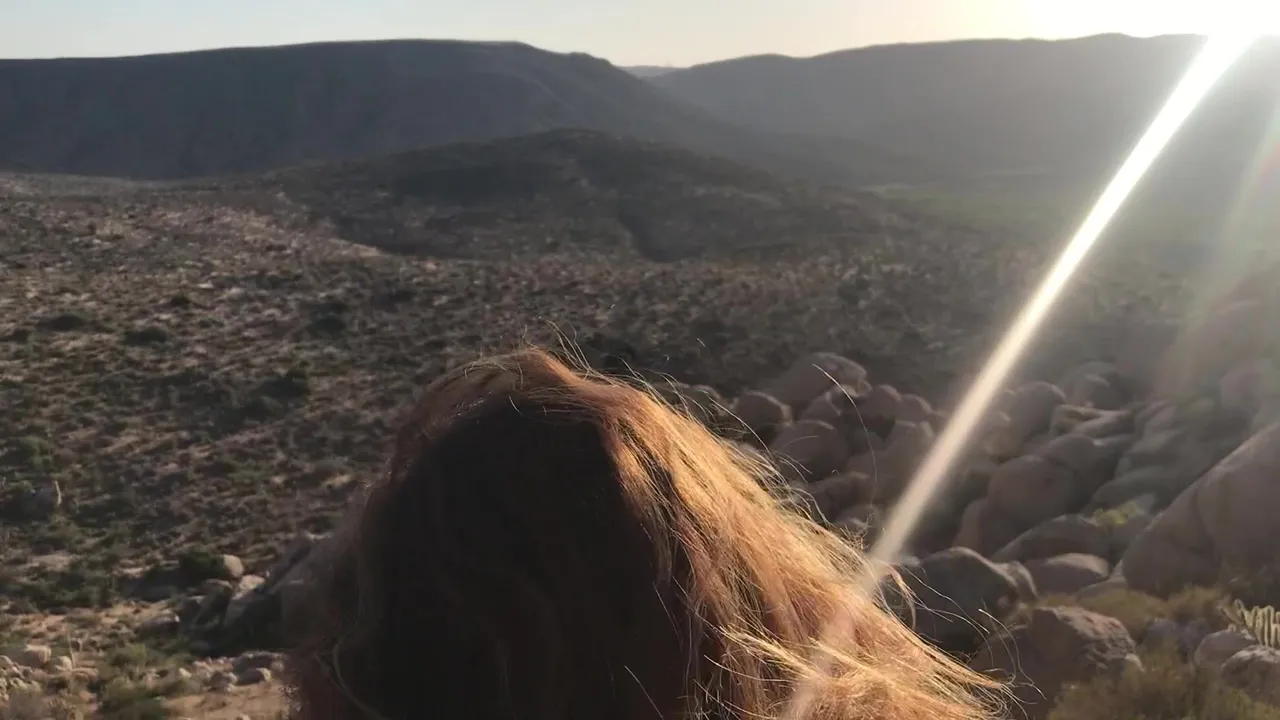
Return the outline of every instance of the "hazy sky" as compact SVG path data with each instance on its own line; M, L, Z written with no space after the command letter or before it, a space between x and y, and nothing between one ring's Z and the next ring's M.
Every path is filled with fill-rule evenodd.
M1145 35L1204 31L1232 5L1270 6L1278 0L495 0L0 0L0 58L127 55L229 46L267 45L343 39L420 38L519 40L551 50L588 52L620 64L684 65L768 51L803 56L870 44L975 37L1065 37L1111 32Z

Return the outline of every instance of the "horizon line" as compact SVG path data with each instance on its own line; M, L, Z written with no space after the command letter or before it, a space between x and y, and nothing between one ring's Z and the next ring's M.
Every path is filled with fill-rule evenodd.
M606 61L620 68L655 68L677 71L722 63L753 59L772 58L802 61L816 59L844 53L895 47L1000 42L1034 42L1053 43L1089 40L1103 38L1123 38L1133 40L1152 40L1178 38L1207 38L1207 33L1160 33L1147 35L1121 32L1106 32L1072 36L976 36L934 40L889 42L858 45L806 55L765 52L728 57L685 65L617 62L606 57L583 51L547 49L522 40L510 40L414 37L352 38L260 45L225 45L132 54L108 55L66 55L35 57L14 57L0 56L0 62L51 62L124 60L239 51L266 51L329 45L424 43L512 46L521 46L547 53L561 55L583 55Z

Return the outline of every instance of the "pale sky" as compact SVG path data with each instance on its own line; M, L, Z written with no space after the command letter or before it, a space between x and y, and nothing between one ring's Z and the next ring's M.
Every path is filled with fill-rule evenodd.
M548 50L586 52L622 65L648 64L681 66L751 54L778 53L801 56L874 44L988 37L1068 37L1114 32L1141 36L1208 32L1234 9L1280 7L1278 0L193 0L0 0L0 58L131 55L232 46L275 45L329 40L405 38L519 40Z

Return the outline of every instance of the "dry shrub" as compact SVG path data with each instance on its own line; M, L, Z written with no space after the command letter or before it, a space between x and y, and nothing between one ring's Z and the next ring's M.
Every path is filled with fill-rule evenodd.
M1242 692L1229 687L1217 677L1181 661L1173 651L1167 649L1143 655L1143 668L1129 667L1120 676L1104 677L1070 687L1063 694L1047 720L1280 720L1280 708L1255 701Z
M1083 598L1066 595L1048 595L1037 600L1038 606L1073 606L1117 619L1124 625L1134 639L1140 640L1151 622L1157 619L1165 619L1184 624L1197 620L1204 621L1210 630L1226 629L1227 620L1220 608L1229 601L1220 590L1196 587L1186 589L1165 600L1132 590L1118 589ZM1029 613L1029 609L1010 618L1008 625L1018 625Z
M0 720L45 720L49 713L44 695L38 690L18 690L10 693L6 702L0 702Z

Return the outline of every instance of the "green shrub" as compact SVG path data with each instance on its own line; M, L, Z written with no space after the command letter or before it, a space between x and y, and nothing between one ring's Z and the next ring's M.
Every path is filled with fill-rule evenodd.
M1173 651L1163 650L1142 655L1143 669L1128 667L1119 677L1104 677L1066 688L1047 720L1280 720L1280 708L1255 701L1242 692L1229 687L1217 677L1182 661Z
M1134 638L1140 640L1151 622L1157 619L1172 620L1183 624L1198 620L1205 622L1211 630L1225 629L1227 620L1221 609L1227 598L1220 590L1208 588L1189 588L1167 599L1162 599L1128 589L1117 589L1084 598L1064 595L1051 595L1040 598L1035 605L1042 606L1075 606L1119 620ZM1007 623L1015 626L1026 613L1017 613Z
M117 677L109 682L103 689L100 696L99 716L105 720L164 720L170 717L172 713L164 703L154 692L143 685L133 683L122 677Z
M178 569L184 581L192 586L210 579L225 579L226 568L223 556L204 547L197 546L186 550L178 557Z

